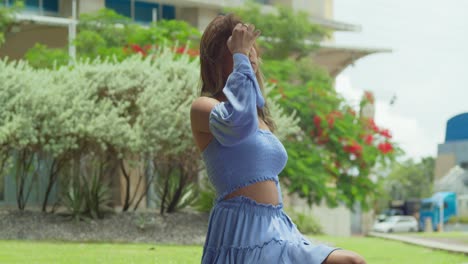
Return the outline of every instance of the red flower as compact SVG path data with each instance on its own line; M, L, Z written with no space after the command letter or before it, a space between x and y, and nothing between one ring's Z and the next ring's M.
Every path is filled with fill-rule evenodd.
M318 138L322 136L323 132L323 131L320 127L318 128L317 129L317 134L316 134Z
M352 144L344 146L343 149L345 152L352 153L359 156L361 154L362 150L362 146L360 146L357 142L353 142Z
M327 120L329 127L329 128L333 128L334 122L335 121L333 116L329 116L327 119Z
M369 145L371 145L373 141L373 135L372 135L368 134L370 135L366 135L362 138L364 138L364 142Z
M139 53L144 56L146 56L146 52L140 45L136 44L131 44L130 46L133 51L133 52L138 53Z
M330 114L330 115L335 117L338 118L344 117L342 116L344 115L340 112L336 110L334 112L333 110Z
M371 117L369 120L369 126L374 132L379 133L380 131L380 130Z
M333 128L335 120L338 118L344 117L342 116L344 115L340 112L335 110L335 111L330 112L327 116L327 121L329 125L329 128Z
M393 146L388 142L383 142L385 143L381 143L378 145L378 149L384 154L386 154L392 151L393 151Z
M385 130L381 130L380 133L381 135L389 139L393 137L392 136L389 130L387 129L383 129Z
M321 122L321 118L318 116L314 116L314 117L313 121L316 127L320 127Z
M176 53L179 54L184 54L185 52L185 47L177 47L175 50Z
M373 93L369 91L365 91L364 94L365 99L372 104L373 104L375 99Z
M187 47L175 47L174 51L178 54L186 54L192 57L200 56L199 55L199 50L186 48Z
M192 57L196 57L200 55L199 50L193 49L189 49L187 53L188 55Z
M278 80L272 78L272 79L269 80L269 82L276 84L278 83Z

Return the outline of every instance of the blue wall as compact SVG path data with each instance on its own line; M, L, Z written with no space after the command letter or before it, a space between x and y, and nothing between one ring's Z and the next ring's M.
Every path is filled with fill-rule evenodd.
M52 164L53 160L49 157L48 158L44 157L39 158L36 154L33 160L33 164L30 172L25 176L25 190L31 189L26 206L31 205L42 205L45 195L49 180L49 173L48 169ZM0 205L17 205L17 190L16 167L11 167L4 175L0 176L0 181L3 181L0 185L2 189L0 192ZM53 187L49 196L48 204L51 205L55 203L58 199L59 192L58 181ZM13 164L16 164L17 154L16 152L13 156Z
M459 115L458 115L448 120L447 125L445 142L451 142L455 141L468 140L468 113L464 113Z

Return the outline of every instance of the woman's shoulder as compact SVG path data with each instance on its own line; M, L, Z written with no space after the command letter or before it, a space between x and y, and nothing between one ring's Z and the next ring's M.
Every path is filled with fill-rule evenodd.
M192 102L191 111L194 112L210 112L213 107L217 104L221 102L220 101L214 98L206 96L201 96L197 98Z

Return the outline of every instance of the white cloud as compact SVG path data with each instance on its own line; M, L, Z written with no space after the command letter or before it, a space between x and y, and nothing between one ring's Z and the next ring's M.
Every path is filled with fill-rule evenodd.
M389 129L393 133L393 138L406 153L406 156L417 159L426 156L435 156L436 152L437 144L436 140L428 136L421 124L414 118L401 115L394 111L387 101L382 101L376 98L375 109L375 120L378 125ZM354 106L358 103L364 92L364 90L353 87L350 77L345 74L341 74L336 79L336 90Z
M437 142L432 138L427 136L427 134L422 126L416 119L399 115L394 112L393 113L390 105L377 100L376 103L376 115L375 119L377 124L389 128L393 135L394 139L406 153L407 157L418 158L426 156L435 156L436 154Z

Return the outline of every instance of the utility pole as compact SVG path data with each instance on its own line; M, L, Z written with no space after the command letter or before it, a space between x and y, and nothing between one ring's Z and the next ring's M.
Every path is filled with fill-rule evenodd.
M73 64L75 62L76 58L76 48L74 42L74 41L76 37L77 15L77 0L73 0L72 5L72 20L70 24L69 25L69 52L70 60L69 64Z
M135 0L131 0L130 5L131 14L130 16L133 22L134 20L135 22Z
M157 22L158 16L158 8L153 8L152 11L152 22L155 23Z
M439 202L439 217L440 215L439 222L439 232L443 232L444 222L444 199L441 198Z
M39 13L40 15L44 15L43 0L39 0Z

